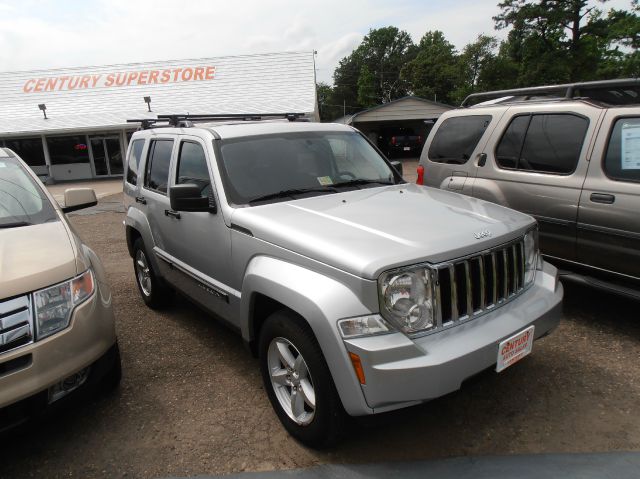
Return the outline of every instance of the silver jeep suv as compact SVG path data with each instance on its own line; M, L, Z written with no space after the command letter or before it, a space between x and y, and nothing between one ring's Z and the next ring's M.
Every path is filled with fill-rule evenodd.
M175 289L236 329L258 358L268 397L282 423L293 436L308 445L319 446L332 442L340 431L344 414L356 416L378 413L424 402L459 389L465 379L491 366L500 371L530 353L533 341L549 333L560 321L563 290L557 279L557 270L538 255L536 223L529 215L456 193L406 183L389 161L356 130L343 125L304 122L289 114L287 120L226 121L215 117L196 125L186 116L168 118L168 125L146 120L144 129L133 134L128 152L128 170L125 176L126 237L142 299L153 309L166 304Z

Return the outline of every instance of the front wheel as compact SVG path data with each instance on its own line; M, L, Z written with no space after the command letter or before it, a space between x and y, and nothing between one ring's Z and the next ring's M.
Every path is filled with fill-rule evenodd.
M259 342L260 367L265 387L272 405L281 422L290 434L301 442L312 447L325 447L335 443L339 436L345 413L320 347L311 330L302 318L291 312L284 310L272 314L265 322L261 330Z

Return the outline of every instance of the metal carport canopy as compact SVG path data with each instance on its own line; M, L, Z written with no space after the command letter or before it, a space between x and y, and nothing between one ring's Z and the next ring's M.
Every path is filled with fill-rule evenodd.
M415 96L407 96L354 114L348 121L348 124L370 122L388 122L412 120L417 120L436 119L443 113L453 108L451 106L428 100Z

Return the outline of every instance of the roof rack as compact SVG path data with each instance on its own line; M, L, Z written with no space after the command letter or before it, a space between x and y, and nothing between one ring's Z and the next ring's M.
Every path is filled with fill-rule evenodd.
M640 79L636 78L622 79L571 83L569 84L553 85L474 93L467 96L459 106L468 108L475 99L484 101L506 97L523 97L517 101L526 101L532 98L549 97L559 99L591 99L607 104L619 105L624 104L640 104ZM635 94L630 94L631 90Z
M157 115L157 118L131 119L126 121L130 123L140 123L142 129L146 129L160 127L185 127L183 128L193 127L194 122L219 121L228 121L232 120L243 121L259 121L265 119L286 119L290 121L300 121L305 119L305 113L250 113L246 114L175 114Z

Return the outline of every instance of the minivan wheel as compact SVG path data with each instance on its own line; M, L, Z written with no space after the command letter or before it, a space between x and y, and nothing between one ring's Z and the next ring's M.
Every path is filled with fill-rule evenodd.
M150 261L142 239L138 238L134 243L133 263L136 281L139 290L143 300L150 307L154 309L159 308L166 305L173 296L172 291L160 277L154 271Z
M296 314L285 309L274 313L267 318L261 329L259 341L259 361L264 384L271 403L282 424L294 438L311 447L326 447L336 442L341 432L341 426L346 415L319 345L309 326Z

